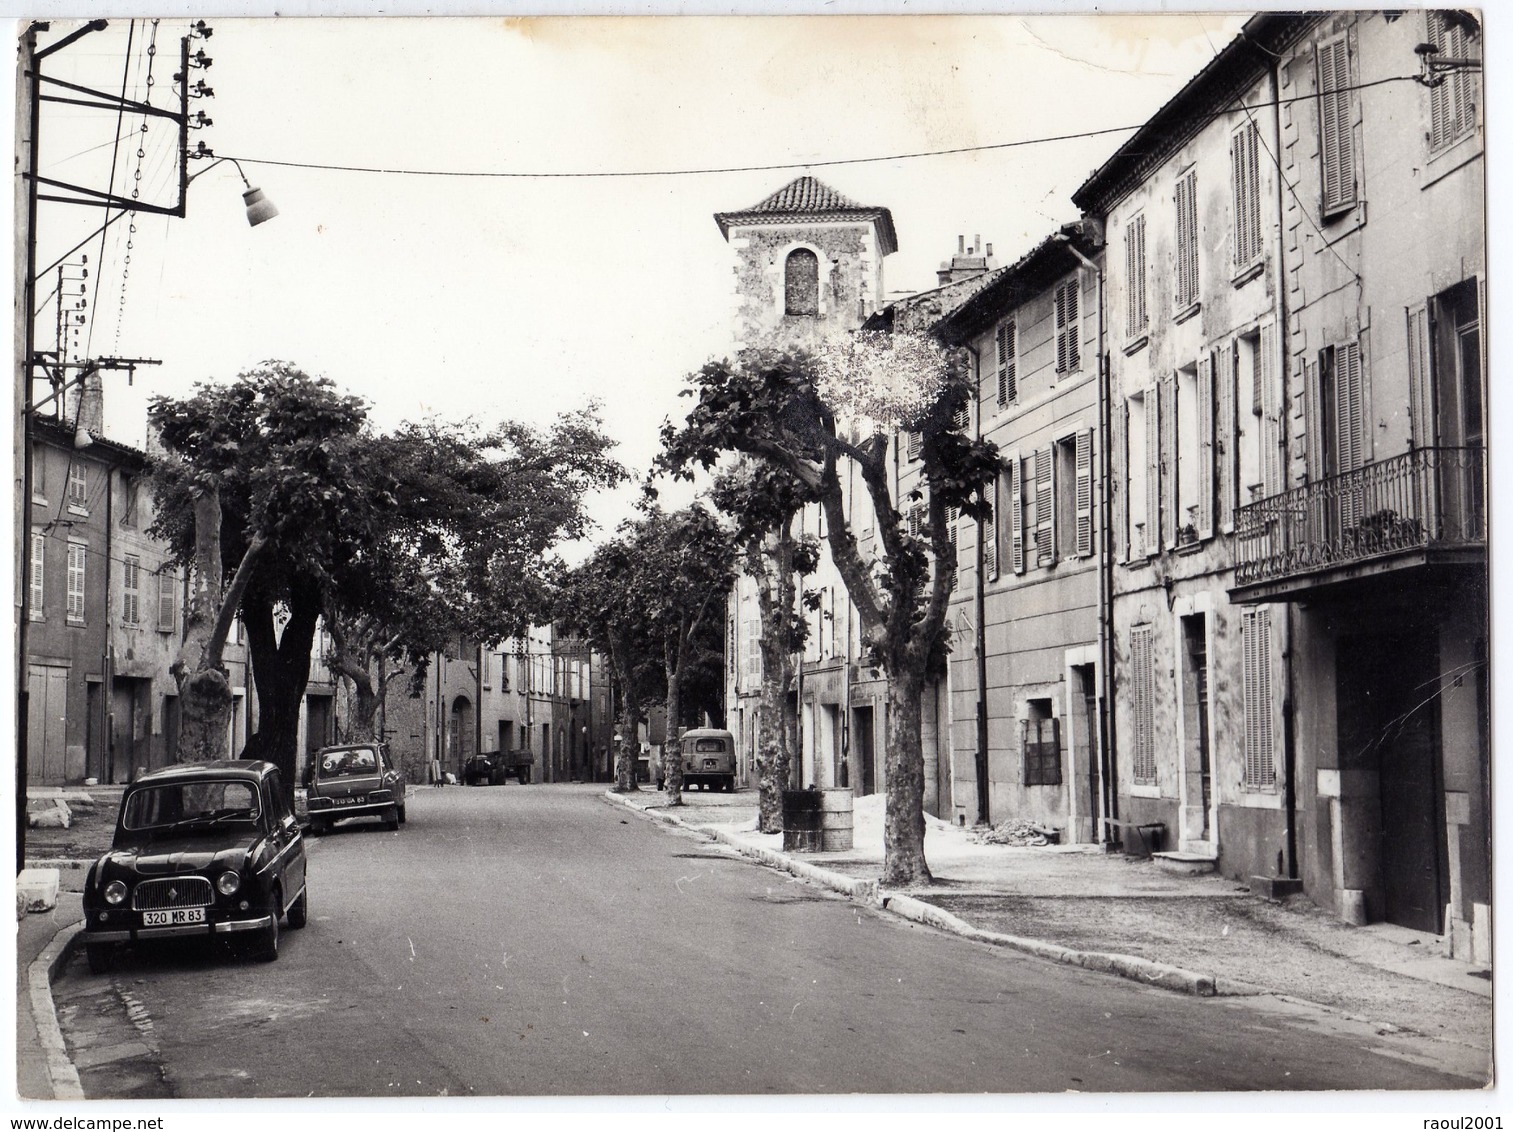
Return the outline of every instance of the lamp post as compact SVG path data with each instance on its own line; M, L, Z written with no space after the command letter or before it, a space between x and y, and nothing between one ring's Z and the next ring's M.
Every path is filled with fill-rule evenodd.
M46 21L32 21L20 39L17 100L17 133L24 156L17 166L23 192L17 192L17 225L24 254L16 266L20 279L15 342L16 405L19 421L20 492L17 507L17 719L15 867L18 873L24 867L29 743L29 666L31 603L31 507L35 413L100 369L133 369L137 365L158 363L143 359L104 358L71 363L39 356L36 347L37 220L40 201L107 209L105 222L51 266L49 270L130 211L185 217L188 184L219 163L232 160L246 187L243 197L250 226L255 226L277 215L277 209L250 183L234 158L218 158L201 144L193 154L188 150L190 69L210 67L211 61L202 50L190 57L190 39L207 39L212 31L200 20L181 41L178 107L169 109L99 91L42 74L41 62L82 38L109 26L107 20L95 19L39 51L36 34L51 27ZM169 206L130 199L110 191L42 176L38 166L42 102L168 119L178 127L180 169L178 201ZM54 382L54 393L39 403L33 401L33 383L40 369ZM212 164L190 177L187 164L191 158L213 158ZM201 81L194 90L200 98L213 93ZM81 448L93 439L84 431L75 438ZM72 382L65 377L71 367L82 371Z

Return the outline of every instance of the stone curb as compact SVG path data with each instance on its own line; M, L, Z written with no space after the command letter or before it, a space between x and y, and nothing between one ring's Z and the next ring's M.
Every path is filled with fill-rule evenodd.
M1043 941L982 930L938 907L905 894L882 893L878 881L855 878L805 862L778 851L745 844L731 833L700 828L677 817L636 804L630 797L609 791L605 797L661 823L678 826L727 845L759 862L906 918L974 941L1019 950L1044 959L1106 973L1180 993L1209 998L1217 994L1215 977L1135 956L1101 952L1084 952Z
M66 962L76 943L82 921L77 921L59 930L28 969L28 986L39 1046L44 1055L54 1100L85 1100L77 1070L68 1055L58 1022L55 1005L51 993L51 983Z

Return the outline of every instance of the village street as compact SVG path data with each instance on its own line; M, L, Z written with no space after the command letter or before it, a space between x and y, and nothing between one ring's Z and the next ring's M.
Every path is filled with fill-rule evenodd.
M397 833L357 824L310 843L310 925L287 935L276 965L191 948L122 956L109 976L92 976L77 956L53 986L60 1017L88 1098L463 1095L868 1093L1392 1089L1445 1089L1476 1084L1414 1063L1411 1042L1256 999L1192 998L967 942L848 901L751 863L687 832L668 830L604 799L602 786L513 786L412 791L408 823ZM93 1061L87 1050L116 1026L146 1051L137 1059Z

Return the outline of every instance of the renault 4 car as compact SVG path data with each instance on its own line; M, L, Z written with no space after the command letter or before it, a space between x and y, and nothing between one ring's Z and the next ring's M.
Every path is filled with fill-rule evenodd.
M171 766L140 776L123 794L111 849L97 860L87 874L83 895L85 923L81 937L92 972L109 971L118 945L143 946L174 938L242 939L251 942L258 957L271 961L278 957L281 918L292 928L304 928L308 914L305 847L302 833L287 802L277 768L268 762L231 760Z
M390 830L397 830L405 820L406 784L403 774L396 768L387 745L379 741L324 747L317 752L310 763L304 795L305 807L313 834L324 834L338 821L359 818L379 818Z

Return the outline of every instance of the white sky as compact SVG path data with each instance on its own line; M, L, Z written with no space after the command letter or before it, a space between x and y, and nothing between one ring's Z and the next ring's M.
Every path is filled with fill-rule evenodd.
M238 158L282 213L256 230L246 227L235 169L224 163L190 186L188 218L140 217L122 303L124 221L86 249L101 285L86 353L162 358L162 367L107 380L108 435L140 445L147 394L186 392L200 378L226 379L263 358L287 358L370 399L379 426L427 415L543 421L598 397L623 460L639 472L651 462L662 418L687 409L676 395L685 374L728 345L733 257L711 215L749 205L808 170L860 203L891 208L902 247L884 266L888 289L925 289L962 234L987 240L1006 263L1076 214L1068 195L1127 134L962 155L818 168L670 177L502 179L381 175L258 165L265 160L457 171L598 172L786 164L1000 143L1140 123L1235 33L1239 18L1194 14L1170 16L297 20L214 20L207 80L217 97L196 103L215 123L192 137ZM114 116L45 108L43 175L108 181ZM121 86L129 21L121 17L47 61L46 72L113 91ZM103 219L99 210L43 204L38 266L44 266ZM153 101L167 100L187 17L161 22ZM154 121L145 148L144 195L171 177L171 130ZM628 490L594 508L606 527L624 514ZM123 148L115 182L133 185L134 143ZM138 23L134 54L140 60L147 26ZM141 91L140 62L126 81Z

